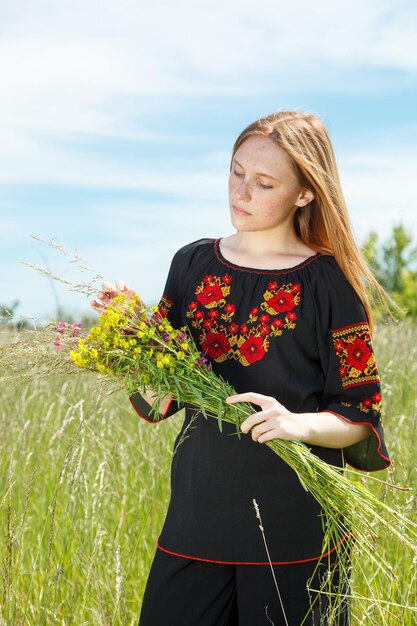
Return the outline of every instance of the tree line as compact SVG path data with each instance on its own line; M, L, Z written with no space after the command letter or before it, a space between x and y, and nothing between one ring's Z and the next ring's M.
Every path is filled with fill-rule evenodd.
M393 227L392 231L386 240L382 241L374 230L370 232L362 246L361 251L381 286L385 289L394 301L403 311L406 316L417 319L417 247L414 242L412 235L403 225L399 224ZM376 308L380 311L380 307Z

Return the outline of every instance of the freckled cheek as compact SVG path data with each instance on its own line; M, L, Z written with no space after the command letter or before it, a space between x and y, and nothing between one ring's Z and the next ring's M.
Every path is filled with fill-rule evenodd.
M229 194L232 198L236 193L237 188L238 190L239 184L239 183L229 179L229 185L228 183L229 190Z
M290 193L286 194L282 194L269 202L265 201L262 204L264 211L265 217L275 218L279 215L287 213L292 207L292 201L293 199Z
M277 215L281 213L280 206L277 202L272 202L270 203L263 203L263 211L265 218L268 218L273 219L277 217Z

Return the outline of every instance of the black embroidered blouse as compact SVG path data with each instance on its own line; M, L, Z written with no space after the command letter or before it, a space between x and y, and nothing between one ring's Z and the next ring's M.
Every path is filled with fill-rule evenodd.
M390 463L385 445L380 413L381 403L380 384L365 313L361 303L332 256L317 254L288 270L259 270L233 264L222 256L218 239L200 239L183 247L174 255L159 308L176 328L187 325L197 344L210 360L214 371L230 382L238 393L252 391L274 397L292 412L329 411L350 422L369 424L373 433L364 441L341 450L311 446L313 452L331 464L341 466L344 459L356 468L368 471L385 469ZM282 564L314 560L320 557L323 534L320 507L314 498L304 490L294 472L267 446L253 441L249 434L237 439L234 425L225 423L221 434L215 419L207 419L187 405L185 419L175 446L191 419L195 418L172 458L171 499L158 545L162 550L184 557L224 563L269 564L253 506L254 497L259 505L272 562ZM152 421L150 407L137 392L130 399L139 416ZM182 409L173 400L159 422Z

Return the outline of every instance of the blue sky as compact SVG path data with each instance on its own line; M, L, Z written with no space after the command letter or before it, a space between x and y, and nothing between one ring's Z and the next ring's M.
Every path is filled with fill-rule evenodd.
M22 316L49 319L55 315L55 302L49 281L19 262L46 263L54 271L80 279L63 256L31 239L31 234L64 242L70 254L76 248L89 265L112 281L123 277L151 303L161 295L172 254L182 245L201 237L220 237L234 232L229 220L227 182L230 153L235 138L247 124L278 109L290 108L317 113L324 120L333 141L346 200L358 242L373 228L383 239L400 220L417 237L415 182L417 171L417 6L414 1L356 0L287 3L280 0L257 0L256 4L233 0L120 1L77 0L0 0L0 74L2 93L0 101L0 260L2 292L0 302L10 306L17 299ZM88 300L57 285L59 301L71 312L88 311Z

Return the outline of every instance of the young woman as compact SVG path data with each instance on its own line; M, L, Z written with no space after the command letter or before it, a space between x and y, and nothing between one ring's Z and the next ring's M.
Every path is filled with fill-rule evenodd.
M345 460L361 470L381 470L389 465L380 417L381 396L378 374L371 342L370 309L363 279L383 295L360 255L352 234L331 143L322 121L315 115L283 110L252 123L238 137L233 148L229 185L229 202L234 234L218 239L200 239L184 246L174 255L159 309L176 328L187 324L195 340L210 361L214 371L230 382L238 393L227 402L251 401L255 412L242 423L243 438L234 437L234 425L225 423L221 434L215 420L207 420L196 410L186 405L185 420L175 444L189 425L187 436L177 448L172 461L171 499L145 592L139 626L189 626L327 625L346 626L349 622L347 603L343 604L335 621L328 621L329 606L325 595L314 594L342 545L335 545L322 556L323 531L319 504L304 490L293 471L263 443L274 438L306 442L313 452L333 465L342 466ZM105 282L98 301L91 303L98 311L119 292L134 293L120 280L115 288ZM152 390L145 397L135 393L130 400L140 416L151 422ZM279 591L279 599L253 506L253 499L257 500ZM182 408L168 396L161 407L161 421Z

